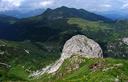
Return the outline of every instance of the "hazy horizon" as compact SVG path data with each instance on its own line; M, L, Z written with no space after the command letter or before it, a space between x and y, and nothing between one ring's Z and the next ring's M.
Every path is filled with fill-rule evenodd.
M22 12L22 11L27 12L34 10L41 9L53 8L52 9L62 6L66 6L68 7L80 9L81 8L86 10L92 12L107 16L107 17L114 18L119 18L121 17L126 18L124 17L128 15L127 8L128 10L128 0L115 0L117 1L113 0L97 0L99 1L95 0L16 0L18 1L14 0L0 0L0 12L11 11L9 10L14 10Z

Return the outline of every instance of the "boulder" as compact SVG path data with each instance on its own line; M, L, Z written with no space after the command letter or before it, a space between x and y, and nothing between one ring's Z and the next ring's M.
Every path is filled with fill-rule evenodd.
M69 58L74 55L77 55L82 57L93 58L103 58L103 55L102 50L98 43L97 43L91 39L90 39L83 35L77 35L75 36L74 36L66 42L64 46L62 51L61 58L58 60L52 65L47 66L47 67L42 69L42 70L34 72L34 73L30 75L30 77L43 75L45 73L55 73L60 67L63 63L65 59Z
M83 35L78 35L74 36L65 43L62 53L61 58L65 59L69 58L73 55L80 55L84 57L92 58L96 58L103 57L103 53L101 48L99 44L94 41L95 40L90 39Z
M122 39L123 43L127 45L128 45L128 37L127 39L126 37Z

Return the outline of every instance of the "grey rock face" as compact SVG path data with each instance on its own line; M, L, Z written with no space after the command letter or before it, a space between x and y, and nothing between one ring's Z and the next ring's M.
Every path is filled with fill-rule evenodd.
M90 39L83 35L78 35L74 36L66 42L63 49L61 58L65 59L68 58L69 58L73 55L79 55L90 58L96 58L103 57L103 55L102 50L98 43L97 43L91 39Z
M47 66L47 67L42 69L42 70L35 72L29 76L39 76L44 74L45 73L53 73L57 71L63 63L65 59L69 58L74 55L78 55L83 57L92 58L102 58L103 56L102 50L99 45L99 44L94 41L91 39L90 39L83 35L78 35L74 36L66 42L62 51L61 58L55 62L55 64Z
M113 41L111 41L107 44L107 48L106 51L107 49L106 53L107 51L106 55L107 53L109 57L122 58L128 58L128 37L122 37L124 38L119 37L121 38L117 38Z
M123 38L122 40L124 44L128 45L128 38Z

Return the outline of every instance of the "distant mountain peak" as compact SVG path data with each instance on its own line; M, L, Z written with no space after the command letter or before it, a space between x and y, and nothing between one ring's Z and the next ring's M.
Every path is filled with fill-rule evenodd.
M62 7L58 7L61 8L69 8L65 6L60 6Z
M80 18L93 21L111 21L111 19L105 17L100 15L98 15L94 13L87 11L83 9L67 8L69 7L64 6L54 9L48 9L41 15L44 15L44 17L50 20L62 19L63 18L70 18L75 17L76 18Z
M39 15L43 13L44 11L44 9L34 9L36 10L27 11L23 10L25 11L19 10L12 10L1 12L0 13L1 14L2 14L13 17L20 18L26 18Z

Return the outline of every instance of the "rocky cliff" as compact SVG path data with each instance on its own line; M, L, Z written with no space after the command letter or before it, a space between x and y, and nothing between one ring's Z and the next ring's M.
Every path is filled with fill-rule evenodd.
M91 39L90 39L83 35L78 35L74 36L66 42L62 51L61 57L58 61L54 62L56 63L54 64L42 69L42 70L35 72L29 76L36 77L34 76L39 76L45 73L53 73L57 71L60 67L64 61L65 59L69 58L74 55L78 55L83 57L92 58L102 58L103 56L102 50L99 45L99 44L94 41Z
M107 47L106 51L107 50L108 57L121 58L128 58L128 37L124 37L122 38L118 38L114 40L109 42L107 46Z

